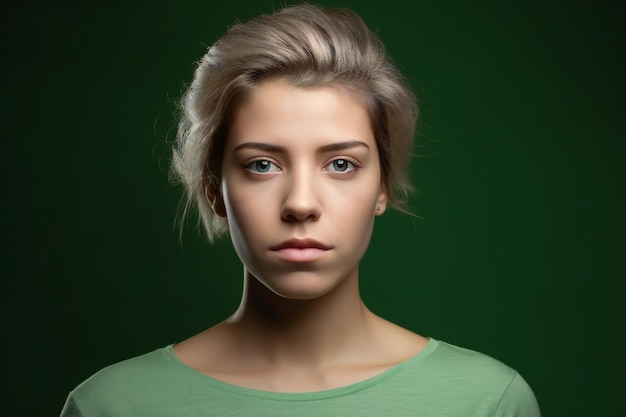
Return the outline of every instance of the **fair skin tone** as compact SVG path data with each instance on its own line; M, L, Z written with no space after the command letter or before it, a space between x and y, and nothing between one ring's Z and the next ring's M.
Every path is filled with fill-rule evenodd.
M363 303L358 289L359 263L368 246L376 216L386 211L387 195L382 182L376 143L365 108L353 95L337 87L298 88L282 80L273 80L262 83L236 111L226 143L223 163L221 191L216 197L216 211L227 219L233 245L244 266L245 289L240 308L231 318L175 346L175 354L185 364L216 379L242 387L275 392L304 392L326 390L355 383L376 375L421 352L428 340L374 315Z

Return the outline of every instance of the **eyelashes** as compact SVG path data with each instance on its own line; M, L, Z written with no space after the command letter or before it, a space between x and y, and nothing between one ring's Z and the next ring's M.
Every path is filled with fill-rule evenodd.
M360 166L357 160L351 157L341 156L343 157L338 157L330 161L325 167L329 171L342 174L351 172L361 167ZM330 167L333 169L328 169Z
M249 160L244 164L246 169L253 172L261 174L266 174L275 172L279 172L280 170L276 164L269 160L265 158L260 157L257 159Z
M333 174L344 175L357 171L362 166L357 159L347 156L338 156L327 162L323 167L323 171L329 172ZM261 156L248 159L243 163L244 169L256 174L266 175L267 174L274 174L282 171L278 164L271 158Z

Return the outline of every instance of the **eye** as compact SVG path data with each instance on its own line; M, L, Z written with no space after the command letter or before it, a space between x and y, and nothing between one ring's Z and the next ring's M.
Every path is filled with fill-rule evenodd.
M357 164L355 160L343 157L344 158L333 159L326 167L326 169L332 172L341 173L347 173L353 171L357 168Z
M279 171L279 168L275 164L270 161L266 159L257 159L259 160L254 160L246 164L245 168L253 172L258 173L270 173Z

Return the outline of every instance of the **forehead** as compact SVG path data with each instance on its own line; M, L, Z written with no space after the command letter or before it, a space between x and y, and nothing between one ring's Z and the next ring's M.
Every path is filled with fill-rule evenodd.
M247 99L237 107L230 125L226 148L233 148L247 141L279 142L284 146L323 145L337 141L358 140L365 142L371 147L375 148L375 138L372 130L368 111L364 101L346 89L335 86L311 87L297 87L283 80L267 81L256 87Z

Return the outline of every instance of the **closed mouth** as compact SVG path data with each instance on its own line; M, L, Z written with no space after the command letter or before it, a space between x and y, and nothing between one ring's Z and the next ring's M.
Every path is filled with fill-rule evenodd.
M284 249L313 249L328 250L333 248L313 239L297 239L293 238L295 239L290 239L270 248L271 250L276 251Z

